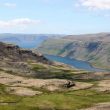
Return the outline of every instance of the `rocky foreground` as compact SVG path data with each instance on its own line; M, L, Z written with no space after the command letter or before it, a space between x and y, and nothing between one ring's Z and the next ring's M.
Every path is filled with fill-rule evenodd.
M22 49L17 46L10 44L8 44L0 43L0 110L81 110L109 110L110 106L110 73L97 72L97 73L80 70L75 69L63 64L52 62L45 58L44 56L39 53L35 53L30 50L26 50Z
M75 82L75 85L70 87L66 87L65 85L69 83L67 82L70 80L53 79L49 79L43 80L45 79L40 79L26 78L18 76L8 74L4 72L0 72L0 84L3 84L9 86L6 90L11 94L23 95L26 96L24 95L30 96L39 94L43 93L40 91L36 91L31 89L31 87L35 88L40 90L40 88L45 89L52 92L55 91L66 91L75 90L86 89L92 87L93 84L81 82ZM72 81L70 81L70 86L72 83Z

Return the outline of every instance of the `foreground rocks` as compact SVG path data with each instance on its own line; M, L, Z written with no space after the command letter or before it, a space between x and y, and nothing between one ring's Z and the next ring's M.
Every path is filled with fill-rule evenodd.
M64 86L66 85L64 84L68 84L68 80L54 79L45 79L47 80L41 79L37 79L22 77L9 74L4 72L0 72L0 84L3 84L11 87L7 88L10 90L8 91L12 91L10 92L16 94L21 95L23 95L21 94L28 95L23 93L25 92L22 91L27 91L33 95L36 95L38 91L32 91L32 89L29 89L33 87L34 88L39 89L37 88L41 89L44 89L50 91L59 91L72 90L76 90L85 89L89 88L93 86L93 84L81 82L75 82L75 85L68 88Z
M97 87L93 88L96 90L102 92L110 92L110 80L103 80L98 82Z
M42 94L42 92L33 90L28 88L22 87L8 87L6 91L10 93L11 94L13 94L21 96L31 96L38 95Z

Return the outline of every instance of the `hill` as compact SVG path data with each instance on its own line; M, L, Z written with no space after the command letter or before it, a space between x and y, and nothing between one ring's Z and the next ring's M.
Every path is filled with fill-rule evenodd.
M99 72L93 73L95 72L89 72L81 70L78 70L67 65L55 62L52 62L45 58L43 55L36 51L36 53L30 50L23 49L16 45L10 44L8 44L0 42L0 110L54 110L74 110L78 109L78 110L92 106L95 106L91 108L105 108L103 109L109 108L110 103L106 103L110 101L110 74L108 71L107 73ZM99 103L101 104L96 104Z
M80 71L78 70L73 70L75 69L67 65L60 63L50 61L46 58L40 53L38 52L34 52L31 50L23 49L16 45L10 44L8 44L0 42L0 70L8 71L9 73L14 74L20 75L23 76L27 76L37 78L35 77L40 78L45 78L43 79L50 78L58 78L63 79L68 78L66 79L71 79L71 74L69 73L70 74L65 74L67 68L67 71L71 71L71 72L74 71L72 72L76 71ZM82 70L81 72L83 72Z
M44 54L50 54L55 55L66 56L71 58L75 58L81 60L87 61L91 63L92 65L97 67L109 69L110 67L110 34L108 33L98 33L100 34L96 34L80 35L74 35L66 36L62 38L56 39L48 39L41 44L37 50Z
M5 34L0 34L0 41L2 42L11 43L17 45L21 46L20 47L29 49L37 47L44 41L49 38L54 37L60 37L64 35L47 34L15 34L7 33Z

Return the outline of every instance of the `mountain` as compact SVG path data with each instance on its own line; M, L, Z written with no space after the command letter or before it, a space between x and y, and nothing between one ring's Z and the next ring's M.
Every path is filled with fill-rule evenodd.
M75 58L81 60L87 61L91 63L92 65L97 67L109 69L110 67L110 33L97 33L99 34L95 34L79 35L71 35L67 36L57 39L52 39L52 38L45 41L41 44L37 50L44 54L50 54L55 55L66 56L71 58Z
M37 51L35 52L32 51L27 49L23 49L16 45L0 42L0 110L54 110L79 110L83 108L83 109L89 107L94 106L93 109L97 108L97 106L100 110L100 107L104 109L106 108L109 109L110 103L105 103L110 101L110 74L109 72L103 73L105 72L90 72L76 69L64 64L59 63L50 61L47 58ZM64 45L63 41L60 46ZM97 103L101 103L100 105L96 105ZM105 102L103 105L101 102ZM91 97L95 97L93 98L91 100ZM67 40L64 42L67 43ZM58 41L57 44L58 46ZM69 102L68 104L66 103Z
M0 34L0 41L5 42L12 43L18 45L23 48L33 48L40 45L40 43L41 43L48 38L48 35L44 35L30 34Z
M29 76L36 74L31 68L29 64L33 63L37 64L36 63L40 64L38 63L49 65L54 63L51 62L47 59L41 54L37 52L35 53L30 50L23 49L16 45L10 44L8 44L0 42L0 63L1 61L0 65L0 69L2 69L10 71L13 73L17 73L22 75L22 74L26 76L27 75L31 75Z
M30 50L23 49L16 45L10 44L8 44L0 42L0 60L5 60L5 58L8 62L8 60L11 61L15 62L20 61L20 62L27 61L25 62L29 61L40 62L45 63L49 63L49 61L41 54L37 52L35 53Z
M59 36L59 37L64 35L60 35L48 34L12 34L8 33L6 34L0 34L0 40L1 42L12 43L20 46L20 47L29 49L34 48L39 46L42 42L51 37L55 37L54 38Z
M16 75L27 76L37 78L35 77L40 78L58 78L62 79L66 78L71 79L71 75L69 74L64 74L66 73L65 69L72 71L73 70L74 72L74 68L71 67L67 65L61 63L53 62L47 59L47 58L37 51L35 52L31 50L20 48L19 46L11 44L0 42L0 70L2 70L10 73Z

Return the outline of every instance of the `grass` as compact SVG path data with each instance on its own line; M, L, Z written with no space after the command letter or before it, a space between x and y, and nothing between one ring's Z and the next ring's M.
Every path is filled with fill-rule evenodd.
M38 90L43 92L43 94L42 95L38 95L31 97L26 97L14 95L10 94L6 92L6 88L7 86L0 84L0 110L78 110L80 109L89 107L97 103L106 102L110 102L110 93L98 92L94 90L87 89L83 90L71 91L57 92L51 92L44 90L40 89ZM68 79L72 77L72 75L75 75L76 73L77 71L73 69L63 68L63 67L59 69L59 68L51 66L50 65L49 69L44 65L38 64L34 64L36 65L32 65L33 69L37 72L41 70L45 72L43 73L48 73L47 76L52 75L57 78L64 78ZM90 82L94 84L95 87L97 83L97 81L95 80L87 79L89 80L80 80L78 81L85 82ZM81 75L79 74L84 74L87 72L81 71L83 72L77 74ZM34 88L32 87L32 89L36 89ZM75 71L75 74L74 73ZM88 75L88 72L87 73Z
M48 69L44 66L40 64L35 64L33 65L32 66L32 70L36 71L40 70L44 70Z
M1 84L0 85L0 104L2 103L3 104L7 103L12 104L17 103L22 99L18 96L9 94L6 92L6 86ZM2 110L1 107L0 105L0 109L1 110Z
M55 92L51 93L47 92L44 92L44 94L38 96L28 97L24 97L13 95L11 95L6 92L5 91L6 86L2 85L0 85L0 105L0 110L79 110L81 108L86 108L92 106L94 104L102 102L110 102L110 93L96 92L96 91L85 89L87 90L82 90L66 92ZM3 105L1 104L1 102L7 103L9 104Z
M101 102L110 102L110 94L108 94L100 93L100 94L94 91L88 90L81 90L79 91L72 92L60 93L52 93L44 94L39 96L31 97L26 97L22 98L22 100L15 105L14 106L10 105L8 105L8 107L9 109L6 108L3 110L9 110L11 109L9 108L13 108L10 110L19 110L19 109L24 110L79 110L81 108L86 108L92 106L94 104ZM4 106L0 106L0 110L1 108L2 107ZM6 107L5 105L4 107Z
M32 68L32 70L33 70L37 73L36 76L38 78L48 79L52 78L65 79L72 79L70 80L74 79L74 75L87 74L91 73L86 71L82 71L80 70L81 71L72 68L61 66L63 67L58 66L57 68L57 66L53 66L49 65L47 68L46 65L42 64L30 64Z
M44 54L48 53L49 54L59 55L57 54L61 53L61 51L67 44L71 43L71 40L67 40L66 38L66 40L62 39L63 40L53 39L55 40L51 39L47 39L49 40L43 42L42 46L37 49L42 53Z

